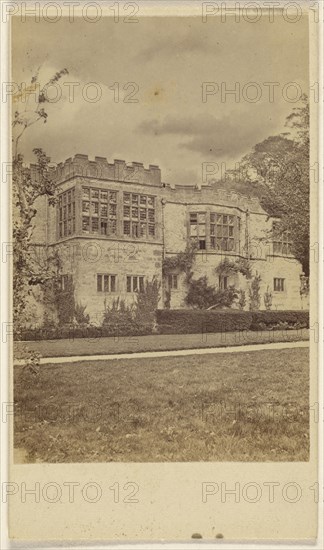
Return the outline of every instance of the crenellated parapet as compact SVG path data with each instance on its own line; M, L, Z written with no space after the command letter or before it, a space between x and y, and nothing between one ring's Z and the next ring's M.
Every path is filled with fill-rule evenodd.
M160 197L170 202L185 204L208 205L208 204L235 207L241 210L261 213L265 213L257 197L247 197L236 191L207 184L203 185L172 185L161 182L161 171L159 166L150 164L148 168L144 167L143 163L137 162L127 163L123 160L116 159L110 164L106 158L97 156L93 160L89 160L88 155L77 154L63 162L51 167L52 176L59 184L76 177L87 178L110 181L149 185L160 189ZM36 178L37 169L35 165L30 166L33 177Z
M160 168L156 165L150 165L146 169L142 163L137 162L127 163L123 160L115 159L113 163L109 163L106 158L97 156L94 160L89 160L88 155L77 154L72 158L68 158L65 162L57 164L56 171L56 177L58 184L73 177L83 177L106 180L147 184L157 186L161 186L161 173Z

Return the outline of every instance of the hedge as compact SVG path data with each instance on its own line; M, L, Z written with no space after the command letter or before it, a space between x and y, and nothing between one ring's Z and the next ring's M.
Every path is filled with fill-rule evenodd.
M152 334L152 329L151 324L147 325L146 324L126 326L122 322L120 325L97 327L99 326L86 326L82 327L66 326L62 327L25 329L18 334L13 335L15 340L25 341L54 340L66 339L73 340L79 338L90 339L108 337L116 337L142 335Z
M207 310L193 309L173 310L157 310L157 321L159 328L159 332L164 334L171 333L178 334L193 333L201 333L224 332L248 330L252 322L252 313L247 311L231 310Z
M173 309L156 310L157 326L158 333L167 334L216 333L249 330L255 331L260 330L297 329L309 327L309 312L304 310L300 311L245 311L229 309L225 310ZM101 327L95 326L74 327L70 326L46 328L27 329L15 335L15 340L51 340L85 338L99 338L113 336L117 337L128 336L147 335L152 334L152 323L125 323L121 319L119 323L107 324Z
M269 330L284 329L309 328L309 315L308 311L256 311L226 310L204 310L188 309L182 310L157 310L157 321L159 328L159 332L164 334L173 333L185 334L186 333L213 332L226 332L248 330Z
M304 310L284 310L282 311L278 310L270 311L254 311L252 317L251 330L284 328L309 328L309 312Z

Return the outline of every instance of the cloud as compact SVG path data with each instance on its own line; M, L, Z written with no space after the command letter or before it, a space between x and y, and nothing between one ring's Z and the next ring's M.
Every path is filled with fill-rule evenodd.
M260 139L262 139L264 130L261 119L256 118L253 122L248 112L240 113L240 117L228 115L218 118L204 114L184 118L168 117L161 121L157 119L153 119L145 121L139 125L139 131L144 134L158 137L166 135L170 135L178 136L178 147L201 154L205 158L219 156L226 158L231 158L237 155L242 155Z

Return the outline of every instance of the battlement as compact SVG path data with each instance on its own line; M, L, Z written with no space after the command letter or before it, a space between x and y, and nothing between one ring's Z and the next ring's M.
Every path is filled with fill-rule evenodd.
M58 164L56 168L56 179L59 184L75 176L107 180L145 184L156 186L161 186L161 172L159 166L150 164L148 168L144 167L143 163L137 162L127 163L123 160L115 159L113 163L109 163L107 159L103 157L96 156L94 160L89 160L88 155L80 154L76 154L73 158L69 158L64 162Z
M237 208L246 211L265 213L257 197L248 197L234 190L218 188L214 185L207 184L199 185L171 185L167 183L161 182L161 171L159 166L150 164L148 168L144 167L143 163L137 162L127 163L123 160L115 159L113 163L109 163L107 158L96 156L94 160L89 160L88 155L76 154L73 158L69 158L64 162L50 167L51 175L57 182L61 183L73 177L80 177L148 185L154 186L161 189L161 195L168 201L193 204L218 204ZM35 165L29 166L35 179L37 170Z

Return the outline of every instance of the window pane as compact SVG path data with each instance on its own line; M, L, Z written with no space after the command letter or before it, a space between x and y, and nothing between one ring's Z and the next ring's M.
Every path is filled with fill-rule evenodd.
M136 238L139 237L139 224L133 222L132 225L132 236Z
M103 235L107 235L108 225L108 221L106 220L101 220L101 234Z
M124 204L130 204L130 194L128 193L124 193Z
M117 201L117 192L113 191L110 191L109 196L109 201L112 203L116 203Z
M138 290L138 277L133 277L133 290L134 292Z
M128 221L124 221L124 235L130 235L130 222Z
M90 189L88 188L83 188L83 198L85 199L89 199L90 197Z
M129 218L130 216L130 207L128 206L124 206L123 213L124 213L124 217L125 217Z
M144 277L139 277L139 290L142 294L144 291Z
M153 225L149 225L148 228L149 232L149 236L150 236L154 237L155 235L155 226Z
M94 218L92 218L91 227L92 232L98 232L99 227L98 224L98 219Z
M131 277L129 276L127 276L126 287L127 285L127 292L131 292L132 291L131 284Z
M173 278L173 288L176 289L177 289L178 285L178 279L177 275L174 275Z
M102 291L102 275L97 275L97 291Z
M117 213L117 206L114 204L109 204L109 216L112 217L116 217Z
M108 292L109 290L109 286L108 281L109 283L109 279L108 275L104 275L104 286L103 288L104 292Z
M89 232L90 218L88 217L83 217L82 220L82 230L86 232Z
M111 292L116 292L116 277L115 275L111 275L110 280L110 286L111 288L110 287Z
M109 224L110 230L110 234L114 234L115 235L117 231L117 224L116 220L111 220Z
M103 202L107 202L108 198L108 191L101 191L100 194L100 200Z
M234 251L234 239L228 239L228 251Z

